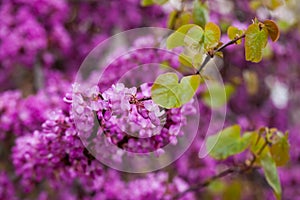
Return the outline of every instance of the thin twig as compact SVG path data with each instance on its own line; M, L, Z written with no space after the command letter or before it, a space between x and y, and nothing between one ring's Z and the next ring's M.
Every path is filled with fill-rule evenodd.
M130 104L136 104L140 102L147 101L153 99L150 97L145 97L138 99L134 96L132 96L132 97L129 101Z
M202 70L206 65L214 56L217 52L221 52L223 50L227 47L233 44L236 44L237 41L245 37L245 34L242 35L232 40L227 43L223 44L222 46L215 50L207 54L207 56L204 61L200 67L197 71L196 74L200 74L200 73Z
M215 52L219 52L226 48L227 47L233 44L236 44L238 40L239 40L245 37L245 34L240 35L242 36L237 37L234 39L225 44L224 44L215 51Z
M172 200L173 199L180 199L178 198L182 197L189 192L201 189L208 186L211 182L220 178L227 176L227 175L240 170L236 167L234 168L229 168L223 171L216 175L211 177L203 182L196 184L187 189L182 192L177 194L178 195L173 196Z
M202 70L211 59L212 57L209 55L207 55L204 61L198 70L197 70L196 74L200 74L200 73Z
M144 97L137 100L140 101L145 101L153 99L150 97Z

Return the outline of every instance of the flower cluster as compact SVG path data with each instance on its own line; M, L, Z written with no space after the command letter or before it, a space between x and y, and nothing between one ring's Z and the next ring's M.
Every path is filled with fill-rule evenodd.
M150 99L149 92L152 84L145 84L141 86L141 92L137 92L137 88L126 88L123 83L118 83L100 94L98 86L95 86L90 89L81 88L78 84L74 84L74 94L72 97L74 120L82 138L90 138L94 124L94 111L100 127L99 132L104 134L109 142L127 151L137 153L149 153L155 151L158 153L161 152L163 147L170 143L177 144L177 136L184 135L180 128L186 124L186 116L195 114L196 110L191 103L187 104L180 108L176 109L163 110ZM95 143L96 137L89 143Z
M139 0L87 1L70 1L66 0L44 1L5 0L1 2L0 13L0 60L1 62L0 71L7 76L0 76L0 82L14 82L9 78L21 68L26 68L25 70L31 70L37 68L56 68L72 74L82 62L84 58L97 44L115 33L116 30L124 30L138 27L151 25L162 26L166 15L163 10L158 7L144 8L140 6Z
M0 121L0 139L5 139L6 136L10 136L12 134L18 135L22 135L31 134L35 130L39 129L42 123L48 118L49 114L53 108L59 108L63 110L68 110L67 104L61 101L64 95L66 90L69 88L69 84L67 80L62 79L62 76L56 72L48 72L48 75L44 90L40 90L37 94L28 96L24 99L22 93L18 90L12 91L8 91L1 93L0 98L0 114L1 112Z
M101 174L101 167L94 162L88 157L85 149L77 135L77 133L71 118L60 110L52 111L52 112L48 119L42 125L42 130L36 131L31 135L26 135L18 138L12 152L12 157L13 163L16 169L16 174L22 176L22 180L21 182L25 190L31 190L36 182L40 182L46 179L55 187L59 187L59 182L70 183L81 175L96 174Z

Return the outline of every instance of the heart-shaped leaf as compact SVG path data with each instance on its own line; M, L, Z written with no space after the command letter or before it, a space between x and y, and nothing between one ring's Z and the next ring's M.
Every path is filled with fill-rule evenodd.
M194 95L200 83L200 76L196 75L194 75L183 77L179 84L177 74L173 73L167 73L160 75L155 81L151 89L151 96L153 101L157 104L167 109L179 107L186 103L190 101Z
M262 60L263 50L266 46L268 41L268 31L266 27L262 27L257 23L253 23L255 24L250 25L246 31L245 42L245 48L246 60L249 61L258 63L259 62Z
M176 27L180 27L184 25L191 24L192 22L192 14L189 12L181 12L179 16L177 17L176 22Z
M197 47L199 46L199 42L203 39L203 32L202 28L198 26L195 26L191 28L187 31L185 38L184 36L184 41L187 46L190 47L193 45Z
M211 49L217 46L219 43L221 36L221 31L219 27L219 26L211 22L210 22L205 25L204 36L204 45L205 49Z
M193 67L193 65L192 58L189 56L185 54L182 53L178 56L180 57L178 58L180 63L185 66L192 67Z
M193 45L198 47L202 47L203 45L206 50L212 49L218 46L220 41L221 33L220 27L211 22L210 22L205 25L205 30L203 30L200 26L192 24L187 24L182 26L175 32L168 37L167 42L167 47L168 49L172 49L179 46L186 46L190 47Z
M277 25L274 21L270 20L266 20L263 22L266 27L268 31L269 35L273 42L275 42L279 39L280 35L280 33L279 29Z
M197 0L198 1L194 1L193 10L193 19L194 23L202 27L204 27L207 22L209 18L208 10L206 5Z
M220 160L225 159L230 156L243 152L251 143L253 139L253 135L251 131L245 134L241 137L241 130L240 126L236 125L234 125L223 130L217 134L214 135L207 138L206 145L207 150L209 153L209 155L216 159Z
M263 168L266 179L269 185L273 188L275 195L278 200L281 199L281 185L279 179L279 177L277 171L276 164L269 152L262 154L260 158L260 163Z
M182 26L175 32L170 35L167 40L167 47L168 49L172 49L177 47L180 46L184 46L189 45L186 43L191 43L192 40L194 44L195 43L199 42L202 39L203 35L203 29L199 26L192 24L188 24Z
M227 34L230 40L234 40L235 39L243 34L243 31L237 28L238 27L230 26L227 30ZM237 41L236 44L241 44L241 39Z
M284 166L289 160L289 150L290 148L288 140L288 134L286 133L285 135L278 131L276 131L275 135L272 136L272 144L270 148L270 152L277 166Z

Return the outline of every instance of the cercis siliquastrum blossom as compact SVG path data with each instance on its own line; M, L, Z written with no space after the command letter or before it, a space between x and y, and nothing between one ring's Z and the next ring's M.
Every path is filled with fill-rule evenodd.
M177 145L177 137L184 135L181 129L182 126L186 125L186 118L188 115L195 114L196 110L192 102L185 105L180 108L168 109L162 109L151 100L150 95L151 84L144 84L140 86L140 92L136 87L126 88L123 83L118 83L100 94L98 86L95 86L90 89L85 89L78 84L73 84L74 92L71 99L67 99L72 102L74 119L80 135L84 138L91 138L95 117L97 118L96 126L100 126L98 132L105 135L106 139L111 143L129 152L136 153L146 153L155 152L159 154L163 152L163 147L170 143ZM97 140L97 136L93 139Z

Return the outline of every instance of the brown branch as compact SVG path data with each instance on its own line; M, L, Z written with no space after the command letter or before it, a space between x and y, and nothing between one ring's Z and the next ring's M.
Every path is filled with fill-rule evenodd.
M203 188L206 187L213 181L226 176L234 172L240 171L239 170L239 168L237 167L233 168L229 168L221 172L220 173L209 178L203 182L196 184L187 189L182 192L175 195L172 199L180 199L178 198L182 197L189 192L195 191Z
M140 102L147 101L153 99L150 97L145 97L138 99L134 96L133 95L129 101L130 104L138 104Z
M197 70L196 74L200 74L200 73L202 70L206 65L214 56L217 52L221 52L223 50L227 47L233 44L236 44L238 40L239 40L245 37L245 34L242 35L232 40L227 43L223 44L222 46L215 50L212 50L214 51L208 53L207 56L202 64L199 69L200 70Z
M215 51L215 52L219 52L223 50L227 47L233 44L236 44L238 40L239 40L245 37L245 34L240 35L242 36L237 37L234 39L225 44L224 44Z
M150 100L153 98L149 97L144 97L136 100L140 101L138 102Z

